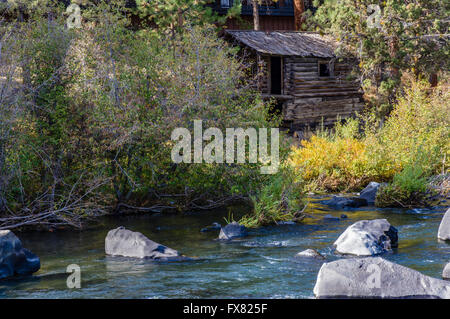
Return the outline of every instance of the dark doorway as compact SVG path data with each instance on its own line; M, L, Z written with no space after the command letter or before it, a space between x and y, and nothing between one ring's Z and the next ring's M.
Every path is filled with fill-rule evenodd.
M281 57L271 57L270 60L270 65L271 87L271 94L277 95L281 95L282 83L282 61Z

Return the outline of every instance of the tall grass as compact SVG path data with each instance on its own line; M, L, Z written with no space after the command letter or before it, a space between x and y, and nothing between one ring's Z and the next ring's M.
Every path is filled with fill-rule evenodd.
M287 221L294 220L301 217L301 212L304 205L303 187L301 182L295 181L295 175L290 167L285 167L279 171L276 175L272 176L267 183L263 185L260 191L256 195L252 196L252 200L254 208L253 212L243 217L239 222L246 227L255 227L274 224L280 221Z

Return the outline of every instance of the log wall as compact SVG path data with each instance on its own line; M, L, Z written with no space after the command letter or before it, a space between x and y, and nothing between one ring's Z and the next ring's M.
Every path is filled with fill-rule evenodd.
M331 69L331 77L323 77L319 76L319 61L328 63L330 60L315 58L285 57L284 61L285 89L285 94L292 96L292 98L284 103L283 108L283 112L284 120L289 122L292 127L300 127L320 124L329 125L333 124L339 117L343 119L351 116L363 107L362 93L358 83L347 79L351 69L351 64L336 61Z

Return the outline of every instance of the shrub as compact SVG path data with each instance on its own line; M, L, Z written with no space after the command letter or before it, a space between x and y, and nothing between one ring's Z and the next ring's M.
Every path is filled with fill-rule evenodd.
M363 141L356 138L357 130L357 120L349 120L346 125L337 124L334 133L324 132L324 131L312 136L310 140L303 140L299 148L293 147L290 162L297 174L308 183L311 190L342 191L348 191L357 189L364 185L373 177L367 174L367 161L366 147Z
M363 134L358 134L358 124L356 120L351 120L344 124L337 123L333 133L320 131L311 137L310 141L302 141L301 147L292 149L290 160L291 165L296 169L296 174L307 183L310 189L315 190L338 191L348 191L360 189L370 181L387 182L396 178L396 182L393 186L396 192L400 192L406 203L411 202L405 198L416 192L409 188L408 181L419 183L423 182L411 172L411 166L420 171L420 176L425 178L448 170L448 163L445 159L450 150L450 108L448 87L443 83L436 88L431 89L427 81L417 80L405 75L404 80L405 85L404 94L399 97L390 116L380 128L380 123L373 120L373 113L360 118L364 124Z
M285 167L275 175L268 177L268 181L264 182L260 191L252 198L254 209L252 213L241 218L239 223L247 227L255 227L274 224L278 221L289 221L301 218L301 210L303 206L303 188L301 183L294 180L295 178L291 168Z
M431 89L427 81L415 80L409 76L404 76L405 85L404 94L400 96L390 116L380 130L374 131L367 128L365 140L367 147L368 157L370 166L392 178L394 174L402 171L404 167L412 165L419 166L427 177L449 167L442 167L443 158L450 149L450 119L448 115L450 111L449 94L448 88L443 82L439 87Z
M427 180L424 176L423 169L419 166L407 166L399 173L394 176L392 183L382 186L377 193L375 205L378 207L400 207L427 206L425 199L427 187Z

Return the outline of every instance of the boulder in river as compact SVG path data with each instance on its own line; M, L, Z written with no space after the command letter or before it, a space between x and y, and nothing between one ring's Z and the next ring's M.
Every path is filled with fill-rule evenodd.
M349 254L361 256L367 256L376 255L385 252L398 245L398 238L397 229L389 224L389 222L385 219L377 219L375 220L362 220L355 223L348 227L339 237L334 244L338 252L342 254Z
M138 258L146 258L161 261L177 261L189 259L188 257L182 255L177 251L155 242L149 239L141 233L128 230L121 226L108 232L105 241L105 250L106 254L114 256L120 256Z
M318 274L316 284L314 288L314 293L317 298L441 298L446 299L450 298L450 283L443 280L434 278L424 275L417 271L391 262L379 257L371 257L369 258L354 258L342 259L323 264Z
M246 227L236 222L233 222L221 228L219 236L219 240L230 240L236 238L243 237L247 236L247 231Z
M450 240L450 207L446 212L440 224L438 232L438 238L442 240Z
M443 279L450 280L450 261L449 264L448 262L444 268L443 273L442 275Z
M381 184L376 182L370 182L360 193L360 194L359 198L364 199L366 200L369 205L373 205L375 202L376 195L379 188Z
M308 249L306 250L305 250L296 254L295 256L298 257L302 258L302 257L320 259L324 259L326 258L317 251L313 249Z
M347 197L333 196L333 198L329 200L325 200L321 201L321 203L334 208L339 209L352 208L356 208L369 205L365 199L357 197Z
M18 275L30 275L40 269L40 258L28 250L22 247L22 244L19 238L10 230L0 230L0 279L2 279Z

